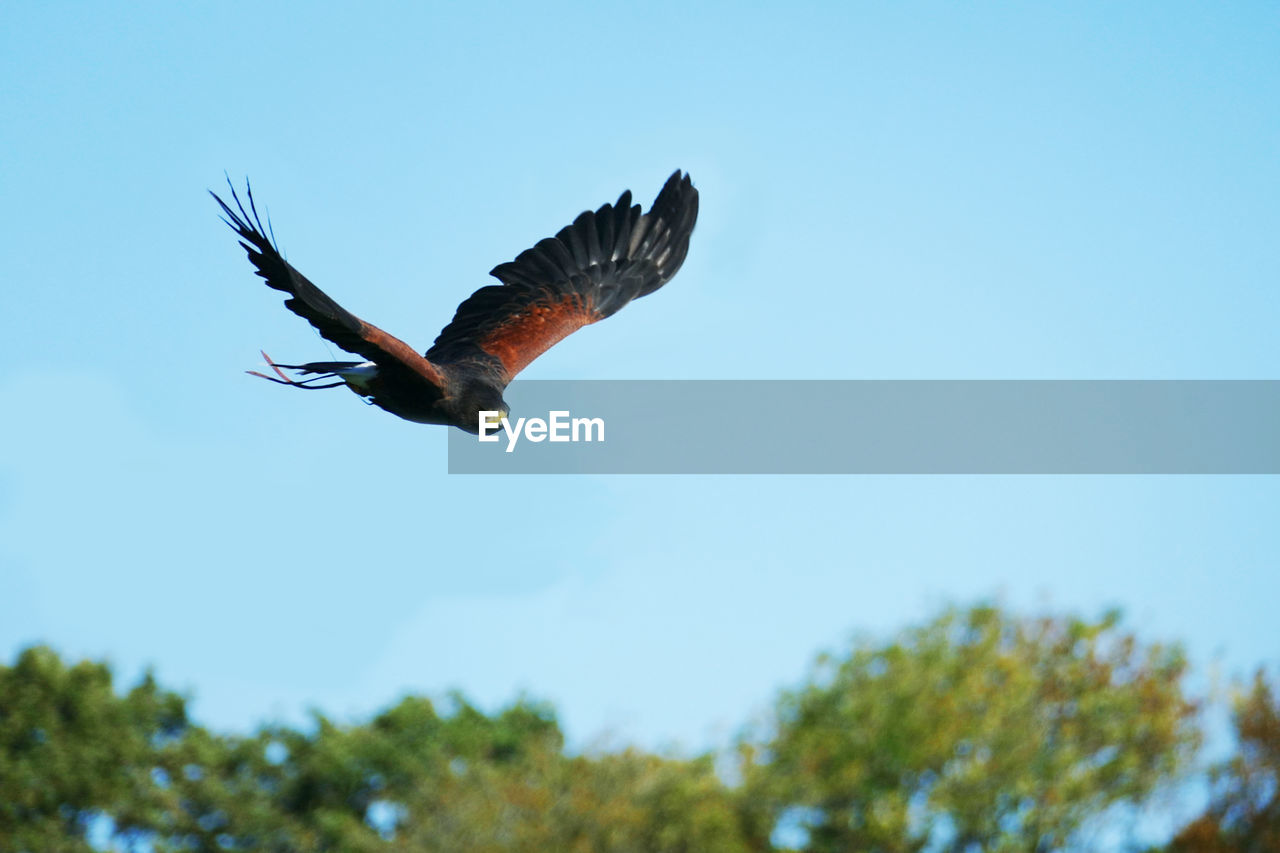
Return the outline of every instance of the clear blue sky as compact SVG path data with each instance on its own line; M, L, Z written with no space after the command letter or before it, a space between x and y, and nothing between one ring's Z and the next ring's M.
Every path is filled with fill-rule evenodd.
M248 174L291 261L350 309L423 348L490 268L628 187L647 203L673 168L692 172L703 206L687 265L670 287L558 345L524 375L548 378L1280 378L1280 15L1273 4L843 4L495 4L19 3L0 8L0 292L6 363L0 382L0 653L44 640L69 655L107 656L127 675L154 664L162 681L192 691L198 719L229 730L299 716L312 704L342 718L456 686L491 708L525 690L556 703L573 742L719 745L825 648L930 617L943 603L998 595L1013 606L1096 612L1118 604L1147 638L1185 640L1199 666L1237 675L1280 656L1274 604L1280 599L1280 479L1265 477L469 478L445 475L445 432L399 421L343 393L299 395L244 376L261 347L284 361L329 358L325 344L257 280L204 190Z

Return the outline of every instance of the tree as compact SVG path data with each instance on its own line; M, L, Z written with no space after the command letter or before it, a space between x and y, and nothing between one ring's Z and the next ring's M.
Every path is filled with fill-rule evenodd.
M1115 612L1094 623L1073 619L1017 620L989 606L953 611L884 645L857 643L845 658L821 657L808 684L780 696L770 732L741 740L747 784L743 816L757 845L788 824L801 827L802 850L918 851L922 849L1046 851L1063 848L1087 819L1119 803L1137 803L1178 772L1198 742L1195 705L1183 694L1184 657L1176 647L1144 646L1120 628Z
M85 661L68 667L47 647L25 650L11 669L0 666L0 851L89 851L89 835L110 835L114 847L139 851L210 853L232 850L285 851L614 851L739 853L744 850L732 793L715 774L710 758L664 758L633 750L604 755L568 755L553 711L546 705L523 700L487 715L457 695L443 716L427 698L409 697L366 722L343 726L317 713L307 727L268 726L249 736L220 736L189 722L180 696L161 690L149 675L124 696L114 693L109 667Z
M613 754L568 756L552 710L543 704L521 702L488 717L456 695L452 714L433 723L428 703L410 699L375 719L368 728L389 737L376 771L381 781L379 796L383 813L395 816L383 835L400 849L416 851L635 851L639 853L738 853L744 851L731 792L715 774L710 758L668 759L633 750Z
M164 838L179 847L201 851L236 849L263 851L368 851L454 849L481 849L467 844L444 848L405 841L425 825L447 836L483 838L508 792L495 787L480 789L473 801L458 795L457 775L472 766L484 777L536 754L560 762L563 738L549 708L521 701L489 717L458 697L454 697L455 712L442 717L428 699L410 696L365 724L341 725L316 712L306 731L280 726L265 727L251 738L217 738L202 732L189 736L184 744L184 764L164 781L173 796ZM480 807L492 800L500 806L493 814Z
M47 647L33 647L22 652L13 667L0 666L0 850L91 850L86 838L94 820L110 818L122 837L146 829L159 806L151 776L157 760L187 728L183 698L159 688L149 674L122 698L113 692L111 672L104 664L84 662L68 667Z
M1182 830L1168 849L1173 853L1271 853L1280 849L1280 701L1260 670L1255 675L1251 688L1235 698L1234 722L1238 747L1238 752L1214 772L1214 797L1205 813Z
M571 753L551 707L524 699L488 714L455 695L441 709L427 698L409 697L367 720L342 724L317 713L304 727L266 726L249 735L214 734L187 719L184 700L147 678L117 695L108 666L100 663L65 664L48 648L27 649L11 667L0 666L0 851L91 850L89 837L107 834L116 849L144 851L354 851L604 851L656 853L764 853L791 839L808 851L1055 850L1074 840L1087 820L1120 803L1137 803L1177 773L1197 742L1195 707L1183 694L1184 661L1176 647L1140 644L1111 614L1098 621L1013 618L990 606L945 614L886 643L857 643L844 655L822 657L806 685L780 695L767 729L739 741L741 781L731 787L716 772L713 756L673 757L642 752ZM1280 730L1274 696L1260 679L1236 713L1245 749L1220 777L1219 800L1198 831L1216 843L1274 849ZM1227 847L1184 847L1188 853Z
M434 805L427 809L410 801L406 810L406 849L417 851L543 851L665 853L745 853L749 850L741 833L731 794L714 772L710 759L677 760L630 750L616 754L567 758L538 753L516 762L501 764L486 763L456 767L454 776L428 794Z

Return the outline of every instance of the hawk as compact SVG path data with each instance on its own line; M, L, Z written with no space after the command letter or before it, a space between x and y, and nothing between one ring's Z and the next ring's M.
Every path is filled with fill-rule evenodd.
M633 203L628 189L613 203L583 212L567 227L490 271L500 284L481 287L459 305L453 318L423 355L402 340L346 311L286 261L278 250L271 229L263 227L250 188L246 182L247 209L228 179L232 206L210 191L266 285L289 295L284 306L308 321L323 337L362 360L279 364L263 354L276 376L248 371L269 381L309 390L345 386L393 415L418 423L451 425L473 434L480 431L480 412L496 412L495 423L510 412L502 394L512 378L546 350L579 328L609 317L631 301L657 291L677 273L685 259L698 211L698 193L686 172L672 173L647 213ZM292 378L283 371L295 371L300 378Z

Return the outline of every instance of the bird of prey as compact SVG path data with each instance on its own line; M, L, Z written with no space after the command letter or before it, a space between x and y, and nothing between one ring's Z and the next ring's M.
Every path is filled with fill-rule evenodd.
M480 411L501 413L488 424L493 426L510 412L502 393L513 377L542 353L579 328L610 316L629 302L654 292L674 276L685 259L698 211L698 193L687 174L677 171L669 177L647 214L632 203L629 189L614 204L581 213L569 226L490 271L502 284L484 286L465 299L424 356L396 337L346 311L286 261L258 215L250 187L246 184L247 209L228 180L233 207L211 192L265 284L289 295L284 306L308 321L326 339L363 360L278 364L263 354L276 377L249 370L256 376L296 388L312 390L345 386L387 411L412 422L451 425L471 433L480 432ZM304 378L291 378L282 371L295 371Z

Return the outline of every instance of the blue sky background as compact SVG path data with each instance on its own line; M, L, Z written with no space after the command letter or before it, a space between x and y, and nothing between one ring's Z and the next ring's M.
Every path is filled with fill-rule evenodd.
M284 361L329 358L327 346L259 282L204 190L248 174L290 260L349 309L423 348L492 267L629 187L647 204L673 168L689 169L702 194L701 216L686 266L670 287L558 345L524 374L536 378L1280 378L1280 15L1273 4L768 4L430 4L214 3L54 4L17 1L0 7L0 290L7 367L0 374L0 653L44 640L69 655L108 656L126 676L152 664L163 682L192 691L197 719L225 730L300 718L309 705L343 718L385 706L408 690L436 695L456 686L491 708L525 690L556 703L573 743L719 746L825 648L931 617L944 603L998 596L1010 606L1095 613L1118 604L1145 638L1185 640L1202 673L1244 674L1279 655L1280 480L1270 477L448 477L443 430L403 423L345 393L298 395L244 376L261 347ZM766 402L744 401L743 417L774 417Z

